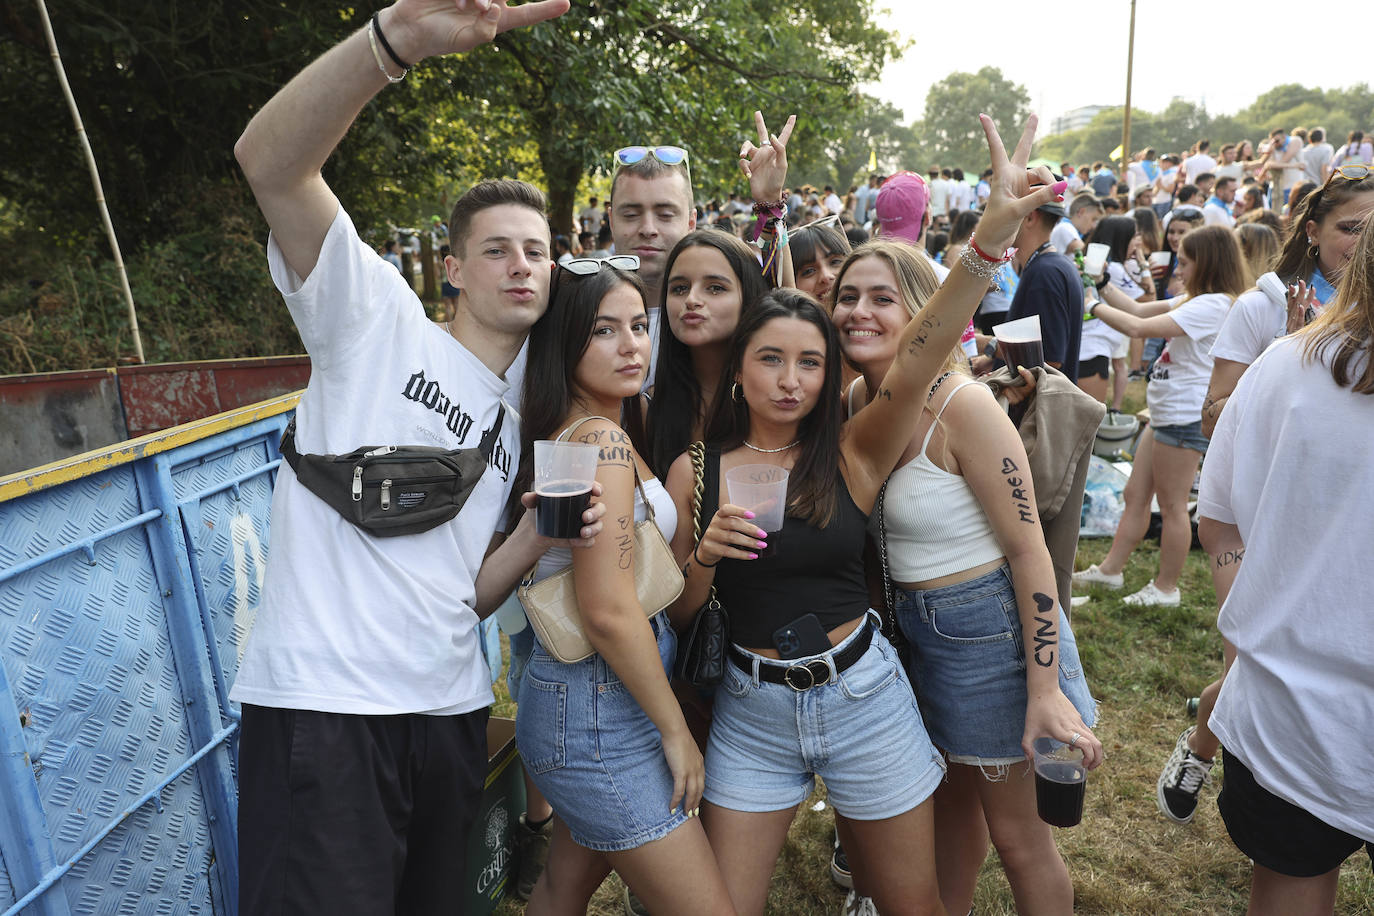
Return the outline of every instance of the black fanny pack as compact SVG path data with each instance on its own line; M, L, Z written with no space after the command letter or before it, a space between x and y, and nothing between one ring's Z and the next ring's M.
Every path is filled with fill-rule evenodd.
M295 420L294 416L283 434L280 451L303 485L351 523L375 537L392 537L424 532L456 517L487 467L504 420L505 408L502 404L494 426L483 435L477 447L453 450L421 446L365 446L344 455L300 454L294 446Z

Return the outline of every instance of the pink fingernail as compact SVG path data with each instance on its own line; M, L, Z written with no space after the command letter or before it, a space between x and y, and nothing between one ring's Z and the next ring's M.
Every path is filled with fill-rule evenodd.
M1061 180L1051 185L1051 189L1054 194L1061 195L1067 189L1067 180Z
M767 548L767 543L761 540L756 542L756 546L760 548Z
M765 540L769 533L761 529L757 531L756 537L763 539Z
M755 513L751 511L746 510L745 517L751 519L755 517Z
M749 556L750 559L757 559L757 554L750 553Z

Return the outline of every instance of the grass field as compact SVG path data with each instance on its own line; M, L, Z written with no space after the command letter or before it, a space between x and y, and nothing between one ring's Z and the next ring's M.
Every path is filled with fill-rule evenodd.
M1059 844L1074 880L1078 914L1243 914L1248 896L1250 865L1230 842L1214 805L1221 767L1213 770L1213 784L1204 789L1197 815L1189 826L1178 826L1158 815L1155 798L1155 781L1179 734L1187 725L1184 704L1221 672L1220 638L1215 629L1216 606L1205 555L1195 550L1190 554L1181 586L1183 601L1179 608L1129 608L1119 598L1143 586L1157 567L1157 542L1145 541L1127 567L1125 588L1119 594L1094 588L1092 602L1073 611L1074 626L1085 670L1102 712L1096 732L1106 748L1107 762L1090 776L1084 819L1078 827L1058 831ZM844 894L828 877L832 817L829 809L818 813L810 809L824 791L802 806L777 866L767 912L783 916L840 913ZM1337 914L1374 914L1374 882L1368 857L1362 852L1348 860L1341 877ZM993 851L984 865L974 905L978 916L1015 913L1012 896ZM613 875L599 890L589 913L620 914L620 883ZM1108 539L1080 541L1079 568L1106 556ZM523 912L519 904L510 900L497 911L504 916ZM513 714L508 704L498 713Z

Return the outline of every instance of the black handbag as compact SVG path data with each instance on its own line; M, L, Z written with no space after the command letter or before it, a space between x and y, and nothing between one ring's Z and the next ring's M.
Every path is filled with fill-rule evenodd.
M713 583L707 601L697 612L686 632L680 639L676 665L676 676L698 688L712 688L723 680L729 630L729 614L719 600ZM711 448L709 456L703 443L697 442L688 447L695 474L693 497L694 544L701 539L703 503L716 504L719 490L717 450ZM708 456L712 470L707 474Z
M887 485L886 480L880 488L875 504L878 527L879 564L881 568L883 592L882 625L882 633L898 652L904 663L911 650L909 643L901 629L895 615L895 593L889 570L885 518L885 493Z
M365 446L343 455L300 454L294 445L295 420L294 416L283 433L280 451L302 484L349 522L375 537L390 537L421 533L453 519L458 514L486 469L503 425L506 407L502 404L493 427L484 433L477 447L453 450L422 446Z

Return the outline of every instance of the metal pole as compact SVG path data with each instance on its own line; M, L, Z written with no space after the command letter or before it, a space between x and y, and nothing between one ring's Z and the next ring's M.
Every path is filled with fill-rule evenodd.
M1128 59L1126 80L1125 109L1123 125L1122 152L1122 166L1123 174L1132 154L1130 137L1132 100L1131 102L1134 35L1136 0L1131 0L1131 8L1128 44Z
M76 103L67 79L44 0L36 0L48 44L60 85L73 117L78 138L82 147L94 187L97 204L114 258L127 306L136 360L140 364L145 362L134 302L116 235L106 204L95 158Z

